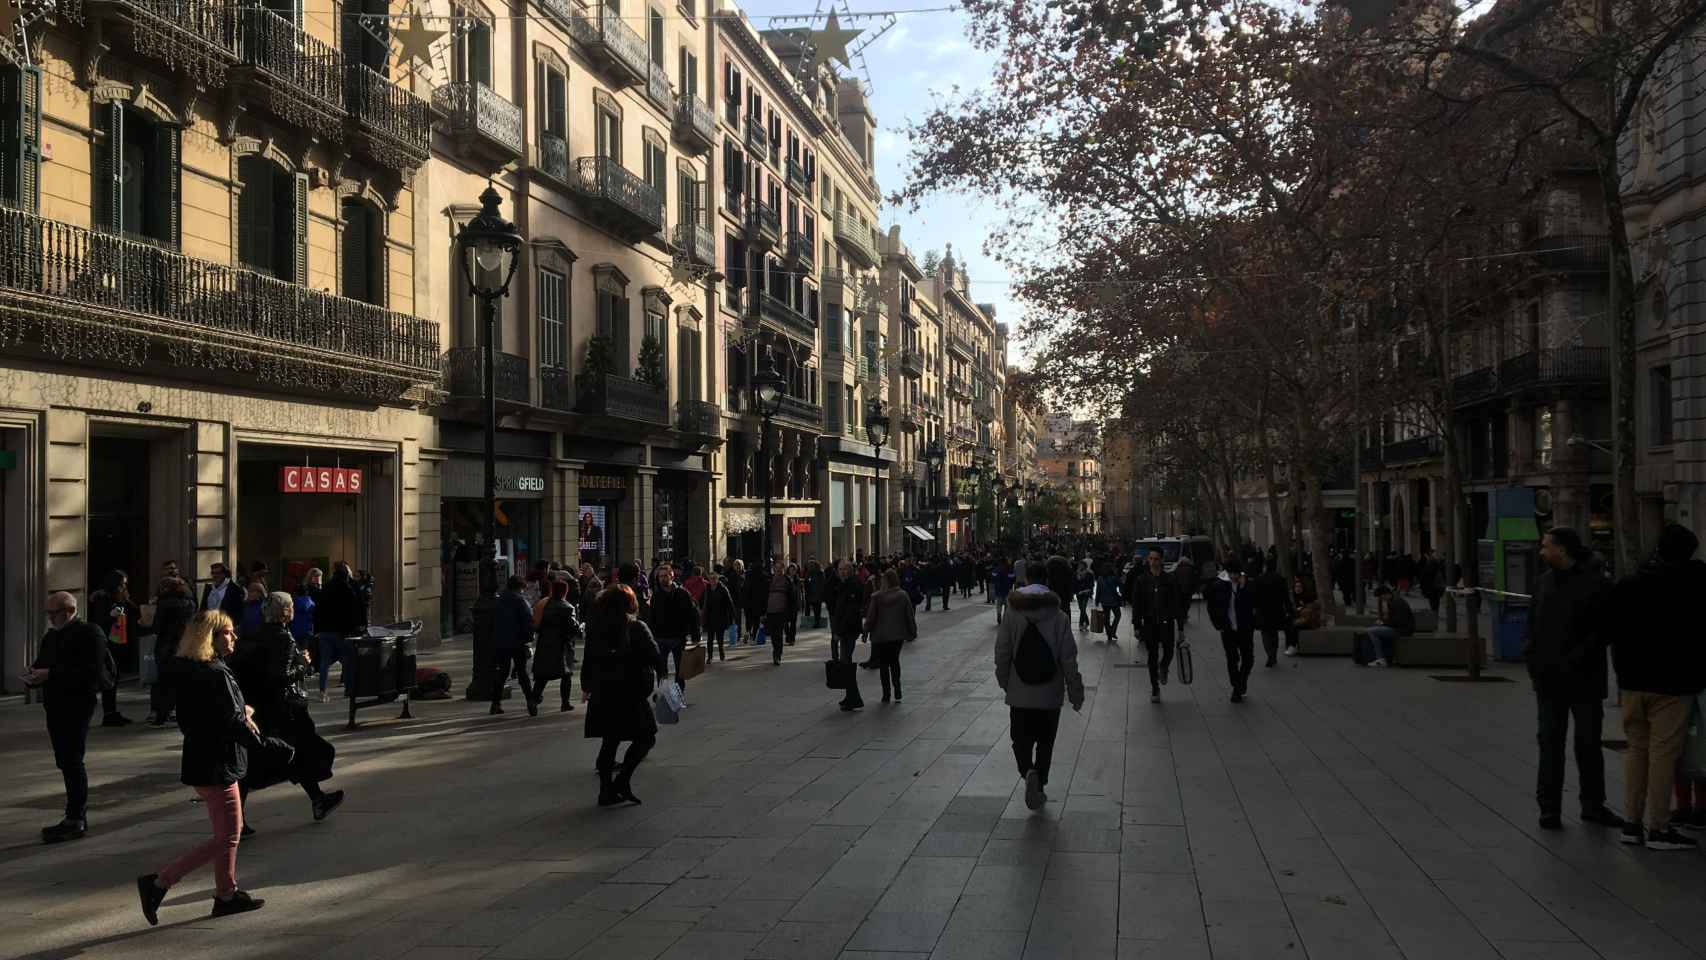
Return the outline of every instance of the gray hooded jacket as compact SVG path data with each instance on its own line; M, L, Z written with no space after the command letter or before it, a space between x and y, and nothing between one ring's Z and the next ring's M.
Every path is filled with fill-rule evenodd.
M994 653L996 679L1006 694L1006 703L1011 707L1031 709L1060 709L1069 697L1075 709L1082 706L1084 695L1083 681L1076 663L1077 651L1070 618L1062 612L1059 597L1051 591L1021 588L1010 595L1008 601L1009 613L997 629ZM1053 652L1057 667L1055 675L1048 683L1032 685L1021 680L1013 669L1014 656L1028 626L1034 622Z

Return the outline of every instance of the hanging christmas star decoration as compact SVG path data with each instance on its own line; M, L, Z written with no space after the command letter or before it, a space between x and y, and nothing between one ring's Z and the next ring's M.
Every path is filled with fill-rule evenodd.
M394 31L394 36L398 44L398 57L405 67L412 68L415 61L430 62L432 58L431 45L448 33L444 30L432 30L426 26L421 15L412 9L409 14L407 25Z
M838 59L844 66L851 67L848 45L864 31L857 29L842 29L838 22L837 14L832 11L829 15L824 30L809 30L808 41L820 63Z

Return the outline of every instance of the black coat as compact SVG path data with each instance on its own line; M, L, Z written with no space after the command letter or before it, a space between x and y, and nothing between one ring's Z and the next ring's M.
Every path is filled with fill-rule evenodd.
M533 628L531 608L519 592L506 590L497 597L496 603L492 644L494 650L511 651L526 646L532 639Z
M703 620L706 631L712 634L722 633L736 620L736 611L733 599L727 586L719 581L714 587L708 585L702 599L703 607Z
M315 624L317 632L330 633L344 637L360 633L364 623L362 600L353 578L340 572L334 574L323 588L315 609Z
M857 637L862 633L867 598L864 588L855 575L843 580L837 577L826 582L826 589L830 610L830 624L833 635L844 638Z
M749 619L762 618L767 611L770 582L770 575L762 571L752 571L745 578L742 605Z
M667 664L648 627L643 622L626 620L615 626L615 635L606 627L589 624L581 682L589 700L584 736L589 739L633 740L656 735L658 727L650 700L657 678L665 673Z
M1702 638L1695 603L1706 594L1706 562L1691 560L1681 564L1653 562L1618 583L1611 593L1609 609L1617 619L1616 628L1607 631L1619 687L1624 690L1679 696L1695 696L1706 688L1706 638Z
M1232 630L1232 621L1228 614L1231 604L1236 600L1236 615L1238 632L1248 632L1256 626L1255 600L1253 587L1247 580L1243 589L1235 591L1231 580L1216 577L1205 590L1205 599L1211 622L1216 629L1225 632Z
M318 783L331 777L336 751L331 743L318 735L312 716L298 688L308 669L287 626L279 623L264 624L244 638L231 659L230 668L247 702L255 708L255 722L264 735L290 745L291 751L267 750L256 753L250 760L248 772L241 778L250 792L287 780L296 783Z
M185 661L175 672L177 687L176 711L178 724L183 734L180 781L189 786L226 786L241 781L248 771L249 750L273 749L288 755L288 746L268 744L245 724L244 697L234 676L223 661L216 659L208 662Z
M245 589L234 581L228 578L223 596L219 608L231 618L234 625L241 622L243 615L246 598ZM208 598L214 586L210 583L205 585L201 594L198 610L208 608Z
M1596 561L1584 560L1565 570L1547 570L1540 578L1530 608L1528 631L1523 650L1535 691L1545 694L1584 700L1606 697L1608 675L1603 617L1608 590Z
M659 589L653 593L647 621L654 638L685 638L696 641L700 634L700 621L698 608L691 596L685 589L673 585L668 589Z
M576 657L576 643L581 635L581 628L576 615L576 608L565 600L553 599L545 601L537 631L536 651L533 666L534 680L554 680L569 675Z
M1269 570L1248 585L1254 592L1253 603L1257 626L1267 630L1279 630L1289 625L1292 619L1289 589L1284 578L1275 570Z
M194 600L185 592L159 594L155 602L156 609L153 626L155 637L154 648L157 660L162 665L175 654L184 630L197 611Z
M82 619L73 619L61 628L48 630L41 641L33 667L49 669L49 675L43 687L44 703L51 702L55 696L69 699L90 696L102 690L102 665L106 655L106 636L100 628Z
M1157 624L1173 624L1185 614L1179 587L1175 579L1166 573L1156 576L1145 573L1132 580L1133 591L1130 595L1134 618L1140 622Z

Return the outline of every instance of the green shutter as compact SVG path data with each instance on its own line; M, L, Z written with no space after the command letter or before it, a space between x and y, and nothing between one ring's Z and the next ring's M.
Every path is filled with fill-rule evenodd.
M614 371L619 377L630 377L631 301L625 297L614 298L616 329L616 343Z
M117 100L95 105L97 129L104 136L98 146L94 175L94 189L95 221L98 226L117 232L124 229L123 217L124 203L123 187L124 103Z
M181 143L182 131L179 127L156 123L154 127L153 154L150 158L150 167L159 173L145 201L149 206L149 223L157 227L159 232L156 238L175 248L181 243Z
M293 189L292 206L293 214L294 259L292 276L289 278L292 282L305 285L308 281L308 200L309 186L307 174L297 172L292 179Z
M0 129L0 195L24 209L35 211L39 205L39 181L41 125L41 71L38 67L7 68L0 76L0 108L5 112Z

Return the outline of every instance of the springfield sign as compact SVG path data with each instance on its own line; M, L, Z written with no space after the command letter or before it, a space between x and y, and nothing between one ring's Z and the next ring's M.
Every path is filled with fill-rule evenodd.
M357 468L317 468L302 466L286 466L280 468L279 492L287 494L361 494L363 485L362 469Z

